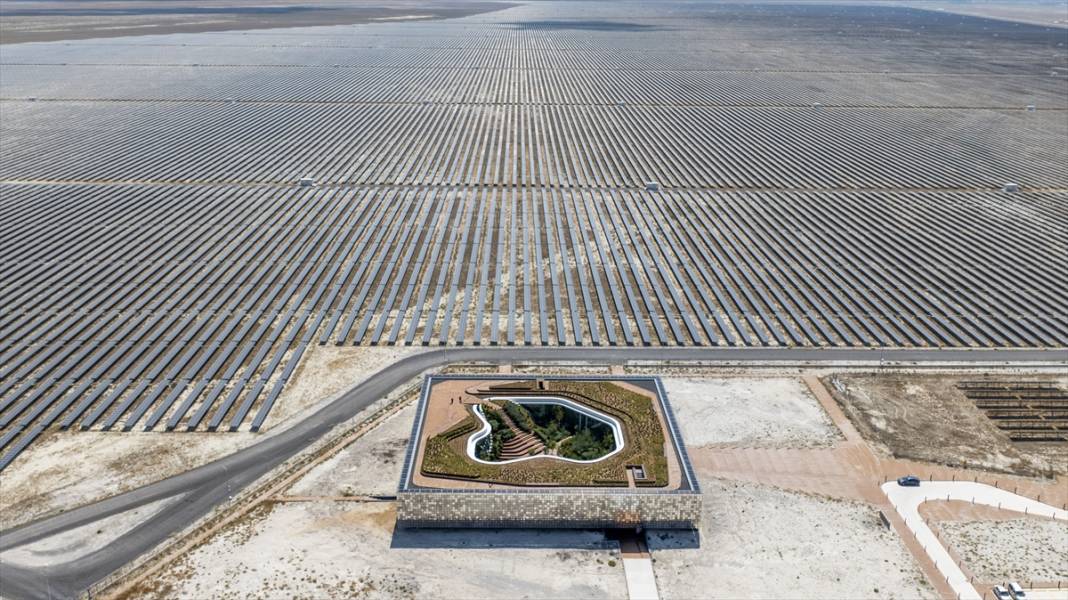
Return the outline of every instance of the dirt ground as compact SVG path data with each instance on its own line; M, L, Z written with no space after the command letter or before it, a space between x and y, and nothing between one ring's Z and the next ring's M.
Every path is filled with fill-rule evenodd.
M431 530L394 533L395 514L392 503L323 502L281 503L248 521L226 531L182 559L145 588L143 598L195 597L234 598L300 597L333 598L626 598L626 584L616 542L608 541L600 531L457 531Z
M426 351L423 347L375 346L371 347L322 345L312 345L308 348L298 368L284 390L264 426L266 430L285 425L296 415L306 415L311 411L330 402L344 392L361 383L371 375L406 357Z
M692 535L653 530L647 535L661 599L694 599L696 582L703 582L700 595L707 598L888 598L937 598L897 535L881 525L877 511L868 505L789 492L766 486L712 479L708 473L701 473L704 498L704 517L700 532L700 548L692 549Z
M953 376L885 373L877 375L833 375L823 378L824 383L853 424L875 450L899 458L924 461L956 467L962 467L1029 476L1045 476L1068 473L1068 444L1013 443L967 398L955 387L960 378ZM1060 378L1059 385L1068 386L1068 379Z
M416 407L413 403L395 414L373 430L313 469L293 485L287 495L310 496L380 495L393 494L397 491L404 458L410 435Z
M938 525L944 537L979 579L991 582L1018 581L1022 582L1035 581L1051 582L1068 580L1068 524L1047 519L1019 518L1010 520L994 521L971 521L943 522Z
M236 451L262 437L249 433L192 433L67 431L52 433L45 439L34 444L0 475L0 529L4 529L134 489L141 486L185 471Z
M682 432L686 445L692 447L719 445L758 447L831 447L841 436L803 382L796 378L780 377L757 378L737 377L714 378L708 377L664 377L662 381Z
M113 1L109 0L5 0L0 28L0 43L6 44L130 36L353 24L379 21L454 18L512 7L510 3L475 0L454 0L431 2L400 0L385 2L374 0L345 0L341 2L312 2L296 4L282 0L233 1L209 0L204 1L174 0L163 3L146 0Z
M148 484L199 466L248 446L299 420L392 362L421 349L384 347L342 347L317 345L310 348L290 383L280 397L263 433L225 432L56 431L31 446L0 475L0 530L15 526L43 516L89 503ZM389 484L395 486L396 477Z

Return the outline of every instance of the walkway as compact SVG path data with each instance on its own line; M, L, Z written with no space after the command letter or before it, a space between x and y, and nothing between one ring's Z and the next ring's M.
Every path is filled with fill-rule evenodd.
M644 535L635 533L622 536L619 541L621 555L628 591L628 600L659 600L659 595L652 563L651 556L646 545Z
M957 500L970 502L1028 514L1047 516L1068 522L1068 511L1063 510L986 484L956 481L926 481L917 487L903 487L892 481L881 485L883 491L922 547L957 595L964 600L981 600L982 597L934 533L919 514L918 509L922 503L935 500Z

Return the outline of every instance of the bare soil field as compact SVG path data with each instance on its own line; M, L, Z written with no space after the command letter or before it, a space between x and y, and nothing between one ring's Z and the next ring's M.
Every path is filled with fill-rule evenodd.
M1064 444L1038 443L1013 443L956 386L960 377L904 374L881 374L877 375L831 375L822 380L854 425L875 450L897 458L925 461L939 464L1030 476L1045 476L1068 473L1068 453ZM1068 385L1068 380L1059 378L1058 385Z
M693 599L695 582L716 582L701 587L700 596L708 598L927 598L937 597L897 536L880 524L876 509L866 505L783 491L772 487L713 479L704 473L704 517L700 531L700 548L692 549L693 536L665 531L649 531L648 538L661 599Z
M233 598L298 597L333 598L626 598L626 584L616 542L607 540L601 532L569 531L484 530L471 532L434 530L394 532L395 512L392 503L325 502L281 503L232 528L226 530L170 568L141 590L144 598L196 597Z
M979 579L990 582L1019 581L1043 581L1047 582L1068 580L1068 524L1051 520L1032 518L1019 518L1010 520L992 521L951 521L939 523L939 527L945 537Z
M32 447L0 475L3 492L0 496L0 529L7 529L48 515L110 497L191 469L246 447L261 437L250 433L188 433L66 431L49 433L47 438Z
M309 496L384 495L396 492L415 413L415 405L412 404L396 413L376 428L310 471L289 490L290 495Z
M475 0L447 0L442 2L353 0L297 4L280 0L225 2L217 0L200 1L179 0L162 3L144 0L123 1L101 0L76 1L6 0L0 4L0 43L6 44L146 35L338 25L397 20L426 20L454 18L512 7L510 3Z
M662 381L667 392L669 401L676 415L687 447L722 445L757 447L794 447L803 448L830 447L841 438L839 433L802 381L788 377L751 378L743 377L664 377Z

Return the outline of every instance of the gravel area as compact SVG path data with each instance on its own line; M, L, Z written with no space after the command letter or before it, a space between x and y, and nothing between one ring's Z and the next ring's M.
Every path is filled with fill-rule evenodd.
M727 445L761 447L830 447L840 438L840 434L802 381L794 378L777 377L761 378L681 378L669 377L662 380L688 446Z
M1021 518L1001 521L964 521L944 522L938 525L953 549L957 551L976 576L985 581L1047 581L1068 580L1068 523L1030 518Z
M661 599L694 599L696 582L700 582L700 596L707 598L792 598L848 599L937 598L897 535L881 526L876 509L866 505L783 491L770 487L711 479L707 475L701 480L704 492L704 514L698 548L693 535L651 530L648 537Z
M297 598L527 598L625 598L627 594L624 572L615 542L606 541L602 533L587 531L453 531L437 530L393 532L395 514L392 503L315 502L278 504L217 535L137 592L141 598Z
M412 403L392 416L380 425L331 458L318 465L293 485L287 494L300 496L317 495L325 496L394 494L397 490L403 461L417 407Z

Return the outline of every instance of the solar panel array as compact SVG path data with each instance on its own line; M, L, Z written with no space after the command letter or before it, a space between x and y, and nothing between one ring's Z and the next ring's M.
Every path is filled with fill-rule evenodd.
M675 16L655 19L640 4L537 3L452 21L162 36L4 46L0 74L0 469L49 428L179 430L260 429L307 349L314 344L388 344L1062 347L1068 345L1068 193L1068 80L1062 67L1068 55L1053 30L894 8L669 5ZM1019 183L1022 193L1001 192L1007 182ZM320 187L296 186L307 175ZM663 191L643 190L650 179Z

